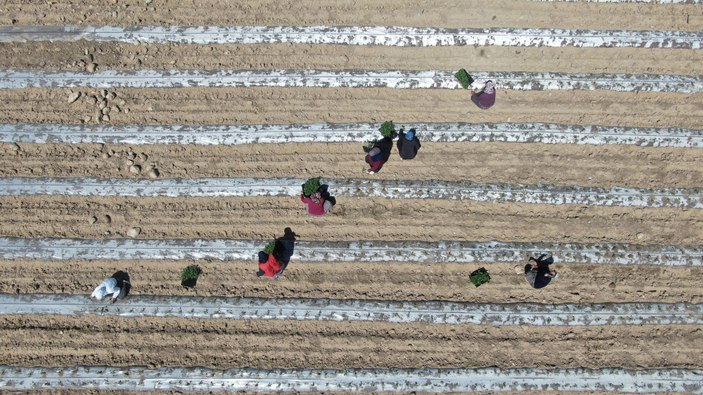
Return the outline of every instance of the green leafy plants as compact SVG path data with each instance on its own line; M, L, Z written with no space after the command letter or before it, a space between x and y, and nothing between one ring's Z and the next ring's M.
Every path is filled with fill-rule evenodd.
M202 269L197 265L190 265L183 269L180 276L181 278L181 284L186 287L194 287L200 274L202 273Z
M466 70L462 68L457 72L454 74L464 89L467 89L474 81L474 79L470 76Z
M472 272L469 277L470 282L477 287L490 281L490 276L486 269L485 268L481 268Z
M308 197L319 190L321 185L320 184L320 178L309 178L303 185L303 196Z
M392 138L396 137L395 125L394 125L392 121L387 121L383 123L379 129L379 131L383 137Z
M267 254L272 254L275 248L275 241L270 241L265 247L263 251Z

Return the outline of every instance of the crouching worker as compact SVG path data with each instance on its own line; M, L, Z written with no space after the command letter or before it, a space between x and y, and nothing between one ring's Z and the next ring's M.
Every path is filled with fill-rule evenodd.
M112 295L111 303L115 302L118 299L124 298L129 290L130 285L127 274L123 272L118 272L111 277L106 279L99 285L94 290L91 295L91 299L101 300L106 296L110 294ZM120 276L121 273L125 274L125 276Z
M542 254L538 258L530 257L528 261L534 262L533 264L527 263L524 268L525 277L528 283L535 289L542 288L548 285L552 280L558 276L557 272L550 270L549 265L553 263L553 257L549 257L545 259L546 254Z
M373 147L364 147L364 150L367 154L365 158L366 163L370 166L368 170L365 170L370 174L374 174L378 172L389 159L393 144L393 139L389 137L386 137L374 143Z
M479 108L483 109L487 109L491 107L495 104L496 97L496 93L495 84L491 81L487 81L482 88L473 89L471 99Z
M279 259L276 258L274 252L268 254L263 251L258 252L259 269L257 273L257 277L261 278L263 276L276 279L279 275L282 270L282 265Z
M406 160L412 159L416 156L418 151L421 147L421 144L415 133L415 129L410 129L407 133L401 130L399 134L399 138L397 142L397 146L401 159Z
M309 214L316 216L321 216L329 212L332 208L334 204L330 200L326 199L321 191L313 192L308 198L302 194L300 196L301 201L306 205L306 208Z

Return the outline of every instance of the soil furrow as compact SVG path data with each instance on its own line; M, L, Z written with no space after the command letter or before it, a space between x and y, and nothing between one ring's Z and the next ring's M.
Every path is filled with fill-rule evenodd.
M517 274L515 266L522 270L523 264L494 263L485 265L493 277L489 285L475 288L468 281L468 275L477 265L442 263L423 264L415 263L310 263L293 260L278 281L263 281L254 276L257 269L253 250L251 261L144 261L40 261L22 260L0 261L0 293L56 293L89 294L102 279L120 270L130 273L133 295L178 295L307 298L347 298L351 299L412 301L433 300L485 303L511 303L537 301L543 303L668 302L686 302L699 303L703 301L703 292L700 288L703 267L678 267L560 264L558 255L554 267L561 275L548 287L538 291L529 287L522 274ZM204 270L193 290L180 286L180 271L194 262Z
M1 364L33 366L72 365L92 365L201 366L215 368L251 367L260 369L291 368L343 369L373 366L377 368L458 367L580 367L595 368L604 366L630 368L697 367L703 361L700 347L690 346L701 342L702 333L698 326L666 326L571 328L537 327L527 331L522 328L494 328L468 325L444 326L421 324L406 325L367 323L291 322L258 322L223 320L205 323L200 320L168 319L133 319L90 317L52 317L49 328L31 324L37 318L22 316L9 316L2 319L1 337L8 350L0 359ZM561 348L559 355L532 352L539 348ZM486 345L490 350L467 353L477 342ZM22 328L18 328L14 320L23 322Z
M487 203L468 201L448 201L412 199L394 200L370 198L339 198L337 206L324 218L307 217L300 199L285 197L250 198L89 198L50 196L0 198L0 235L16 237L44 237L103 238L125 237L129 227L140 226L142 238L158 239L206 238L267 239L288 225L309 240L422 240L592 242L618 242L660 244L695 245L701 243L703 215L702 210L629 208L625 207L595 207L572 205L555 206L531 204Z
M598 91L553 91L531 92L503 90L498 91L497 104L488 111L479 110L469 101L469 92L458 90L415 90L360 88L352 89L330 88L263 88L184 88L138 89L121 88L115 91L116 98L106 103L105 108L110 108L108 123L119 124L259 124L318 123L376 122L391 119L397 123L430 122L540 122L572 124L647 127L680 127L696 129L703 129L703 94L653 93L649 92L629 93ZM96 90L83 88L74 90L85 93L84 98L69 105L70 89L34 89L0 90L0 123L94 123L100 110L89 98Z
M456 143L424 143L420 153L413 161L402 161L394 154L381 172L373 177L381 179L406 179L455 181L466 180L483 183L507 183L646 188L698 188L703 177L703 151L684 148L655 148L624 146L579 146L563 145L460 142ZM134 178L147 178L146 168L153 165L158 169L162 178L313 177L338 178L359 177L365 165L360 143L318 143L257 144L232 146L156 145L46 144L0 143L0 176ZM141 174L131 173L129 169L134 162L141 167Z
M390 0L381 3L371 0L360 0L322 3L311 0L260 1L254 0L239 1L235 3L218 0L195 1L167 0L152 4L139 0L126 0L97 7L89 0L81 0L68 3L39 3L29 0L5 2L1 24L39 24L56 25L69 24L92 25L258 25L270 26L281 25L295 26L306 25L353 25L455 27L524 27L700 31L703 26L703 12L698 5L621 4L567 3L497 0L488 4L477 0L466 1L452 0L435 1L419 0L410 1Z
M0 69L29 69L83 71L89 63L97 63L97 70L130 70L150 69L159 70L186 69L204 70L245 69L261 70L272 69L357 69L426 70L430 69L455 70L467 66L466 59L471 59L471 70L543 72L656 74L690 74L703 60L703 53L699 50L626 48L543 48L521 47L436 47L414 48L337 45L275 44L239 45L233 44L211 45L177 44L132 44L79 41L75 42L52 42L0 43ZM37 53L45 54L39 57L33 55Z

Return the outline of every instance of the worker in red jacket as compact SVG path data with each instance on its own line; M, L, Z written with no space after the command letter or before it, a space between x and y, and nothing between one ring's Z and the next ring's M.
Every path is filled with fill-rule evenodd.
M272 278L277 278L278 274L281 272L282 266L281 262L275 257L274 253L268 254L261 250L258 254L259 266L259 271L257 272L257 276L260 277L264 276Z
M325 214L330 211L334 204L329 200L326 199L320 191L314 193L309 197L307 197L302 194L300 196L301 201L306 205L307 210L309 214L316 216L321 216Z

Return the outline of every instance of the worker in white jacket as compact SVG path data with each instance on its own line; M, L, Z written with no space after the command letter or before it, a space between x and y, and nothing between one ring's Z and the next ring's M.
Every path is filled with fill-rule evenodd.
M91 297L101 301L107 294L112 294L112 302L116 301L120 294L122 290L121 288L117 286L118 282L115 277L111 277L106 279L92 292ZM124 282L128 282L125 279Z

